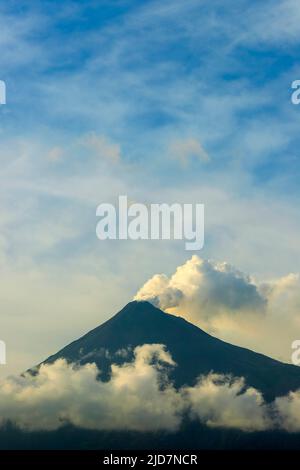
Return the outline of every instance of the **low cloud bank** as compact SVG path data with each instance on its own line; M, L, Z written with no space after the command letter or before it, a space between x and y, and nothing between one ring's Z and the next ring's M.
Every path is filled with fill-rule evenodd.
M243 378L233 378L226 376L212 373L205 377L202 377L194 387L190 387L186 389L191 410L191 417L198 419L211 427L236 428L246 431L262 431L274 427L269 417L268 408L264 401L260 392L251 387L247 388Z
M169 369L177 366L163 345L156 344L146 345L134 349L134 361L120 366L113 363L111 379L106 382L102 381L95 363L77 367L60 358L54 364L42 365L39 372L35 377L28 373L23 377L12 377L0 382L0 422L3 426L8 420L23 430L56 430L67 422L82 428L97 430L128 430L144 432L155 432L160 430L175 432L179 429L184 416L188 416L192 420L197 420L210 427L233 428L248 432L279 428L292 432L300 431L300 391L278 398L271 404L266 404L260 392L252 387L247 387L243 378L236 378L212 373L199 378L195 386L175 389L168 377Z
M37 430L42 429L53 430L68 422L83 428L103 430L134 430L138 431L177 430L180 424L183 401L180 394L168 383L166 374L167 368L174 365L173 360L161 345L146 345L135 348L135 358L133 362L121 366L113 365L111 379L107 382L97 380L99 371L94 363L78 367L59 358L54 364L42 365L36 377L28 374L23 377L14 377L1 382L0 389L0 414L2 423L10 420L22 429Z

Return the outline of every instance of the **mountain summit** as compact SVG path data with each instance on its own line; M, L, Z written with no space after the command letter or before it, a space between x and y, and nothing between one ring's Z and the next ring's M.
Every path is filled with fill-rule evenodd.
M128 304L112 318L48 358L44 363L52 363L59 358L64 358L69 362L83 364L95 362L103 375L109 377L111 363L121 364L131 360L133 356L133 351L136 346L155 343L164 344L172 356L177 365L171 375L176 386L193 385L199 375L211 372L226 374L245 378L247 385L252 386L261 391L267 401L273 400L276 396L285 395L290 391L300 388L300 368L292 365L282 363L261 354L222 341L210 335L182 318L167 314L146 301L133 301Z

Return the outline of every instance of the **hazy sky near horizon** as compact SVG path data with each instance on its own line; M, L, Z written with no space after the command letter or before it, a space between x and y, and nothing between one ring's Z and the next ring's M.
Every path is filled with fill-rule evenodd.
M0 367L0 376L26 369L109 317L131 299L142 285L157 272L170 275L191 256L180 241L100 242L96 237L96 208L100 202L116 202L118 194L126 194L130 200L146 203L159 202L196 202L206 204L205 248L198 254L203 258L226 261L254 277L261 283L299 272L300 251L299 246L300 107L291 103L291 83L300 77L299 51L300 41L300 3L296 0L249 1L220 0L110 1L21 1L9 0L0 6L0 77L7 85L7 104L0 107L0 277L1 339L6 341L8 364Z

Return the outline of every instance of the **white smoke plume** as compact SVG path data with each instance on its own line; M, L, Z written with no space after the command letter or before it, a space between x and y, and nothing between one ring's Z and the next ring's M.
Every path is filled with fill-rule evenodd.
M253 278L243 273L226 262L219 263L202 259L195 255L185 263L177 268L175 273L169 277L164 274L156 274L142 286L135 296L135 300L147 300L168 313L175 314L184 318L223 340L249 348L287 362L291 362L291 345L296 338L294 333L300 330L300 280L298 274L290 274L279 279L259 283ZM277 340L279 334L281 339L280 345Z

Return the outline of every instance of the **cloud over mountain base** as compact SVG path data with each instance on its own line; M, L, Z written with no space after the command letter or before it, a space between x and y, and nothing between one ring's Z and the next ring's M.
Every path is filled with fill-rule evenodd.
M300 432L300 391L278 398L272 404L267 404L258 390L247 386L243 378L236 378L212 373L198 378L197 383L192 387L183 387L177 390L168 378L168 371L176 365L164 346L159 344L145 344L134 349L134 361L120 365L113 364L110 381L102 381L95 363L82 366L72 365L61 359L52 364L43 364L36 376L27 373L22 377L12 377L0 382L0 407L1 425L11 422L23 430L55 430L68 423L81 428L96 430L127 430L143 432L153 432L160 431L175 432L179 430L184 417L201 422L209 427L239 429L246 432L282 429L292 432Z

